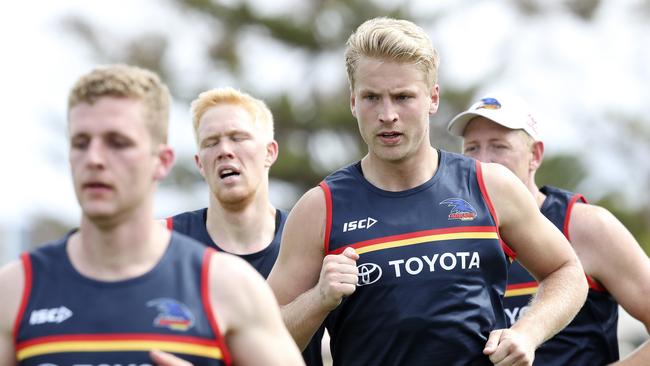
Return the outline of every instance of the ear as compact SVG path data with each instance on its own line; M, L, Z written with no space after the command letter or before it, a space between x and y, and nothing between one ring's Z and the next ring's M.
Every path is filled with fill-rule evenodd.
M265 165L264 163L265 168L270 168L274 163L277 159L279 152L279 146L277 142L278 141L273 140L269 142L268 142L266 146L266 148Z
M352 87L350 87L350 106L352 114L355 118L357 117L356 112L356 108L355 110L356 104L356 98L354 94L354 91Z
M201 162L198 154L195 154L194 157L195 164L201 175L201 176L205 178L205 172Z
M439 86L440 85L436 84L431 88L430 95L430 99L429 114L432 115L436 113L438 109L439 103Z
M165 144L159 144L158 151L157 155L159 164L157 165L154 176L154 180L160 181L168 175L172 168L173 164L175 160L175 154L173 149L169 145Z
M536 171L541 165L543 160L544 148L544 143L541 141L535 141L531 146L532 159L530 163L530 170L532 171Z

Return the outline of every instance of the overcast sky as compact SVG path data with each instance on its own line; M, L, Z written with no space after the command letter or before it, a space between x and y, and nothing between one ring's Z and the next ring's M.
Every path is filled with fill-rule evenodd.
M498 90L521 94L535 107L546 142L547 152L580 151L593 155L590 163L602 173L594 174L585 190L593 196L626 183L633 192L643 192L637 172L607 143L616 137L617 127L608 120L612 113L642 117L646 129L650 128L650 24L648 16L636 10L642 0L605 0L592 22L585 22L570 15L555 1L545 2L545 16L524 19L505 1L422 1L409 2L417 15L444 9L447 15L434 24L425 25L441 55L441 92L445 93L445 83L468 87L491 77L506 63L502 76L483 91ZM65 222L76 223L78 210L68 175L65 146L52 143L63 139L67 91L74 80L96 63L87 47L61 28L60 17L75 14L86 17L101 29L110 29L112 36L125 38L145 30L158 30L172 34L180 40L172 43L173 52L182 56L172 60L189 75L204 72L210 66L202 62L201 33L211 31L201 24L187 25L187 20L160 6L160 2L146 0L118 3L106 0L53 2L28 0L0 3L0 43L3 48L0 94L3 117L0 136L0 162L4 172L0 192L0 225L22 225L34 215L53 214ZM255 59L275 63L277 72L263 74L249 73L248 77L264 86L260 90L299 90L300 79L294 71L305 67L301 55L277 51L279 45L250 41L250 66L253 71ZM171 144L183 151L193 151L192 137L185 106L175 106L171 127ZM334 74L344 81L342 60L335 55L316 69L316 81L322 84ZM299 12L300 0L260 1L262 12L281 12L290 7ZM158 209L162 214L178 207L171 194L163 192ZM432 123L447 123L434 118Z

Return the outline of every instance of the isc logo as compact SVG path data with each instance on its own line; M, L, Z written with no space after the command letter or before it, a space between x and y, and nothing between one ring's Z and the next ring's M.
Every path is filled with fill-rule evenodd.
M59 306L61 307L55 308L35 310L31 312L30 316L29 325L35 325L49 323L61 323L72 316L73 314L71 310L64 306Z
M352 230L363 229L367 229L374 225L377 221L376 219L369 217L365 219L357 220L348 222L344 224L343 228L343 232L354 231Z

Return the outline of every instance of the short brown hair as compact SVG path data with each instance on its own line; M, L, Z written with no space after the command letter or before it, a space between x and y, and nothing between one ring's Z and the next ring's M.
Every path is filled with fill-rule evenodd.
M98 100L103 97L131 98L139 100L143 103L145 121L150 131L153 141L159 143L166 143L168 134L169 113L171 98L168 88L161 80L157 74L149 70L134 66L122 64L115 64L97 68L79 78L70 92L68 100L68 112L74 107L82 103L94 104Z
M347 73L350 87L354 88L356 70L361 57L369 57L381 59L387 59L402 62L414 63L420 67L424 74L429 87L433 87L437 82L439 59L438 54L426 32L419 26L409 21L384 17L379 17L364 21L348 39L346 46L345 56Z

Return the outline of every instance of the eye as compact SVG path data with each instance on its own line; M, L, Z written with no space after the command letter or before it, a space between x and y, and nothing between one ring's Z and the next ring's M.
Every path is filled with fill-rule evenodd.
M379 99L378 95L374 94L367 94L363 96L364 99L370 101L375 101Z
M129 138L125 136L118 134L109 134L106 138L106 142L109 147L116 149L123 149L131 146L134 145L133 141Z
M70 144L73 149L83 150L87 148L90 142L90 138L88 136L82 135L77 135L72 138Z
M249 137L248 135L244 134L235 134L230 138L235 142L240 142L248 139Z
M209 138L202 141L201 142L201 148L208 148L216 146L219 142L219 139L215 138Z
M400 94L398 95L397 95L396 99L400 101L404 101L409 99L413 97L412 96L407 94Z

